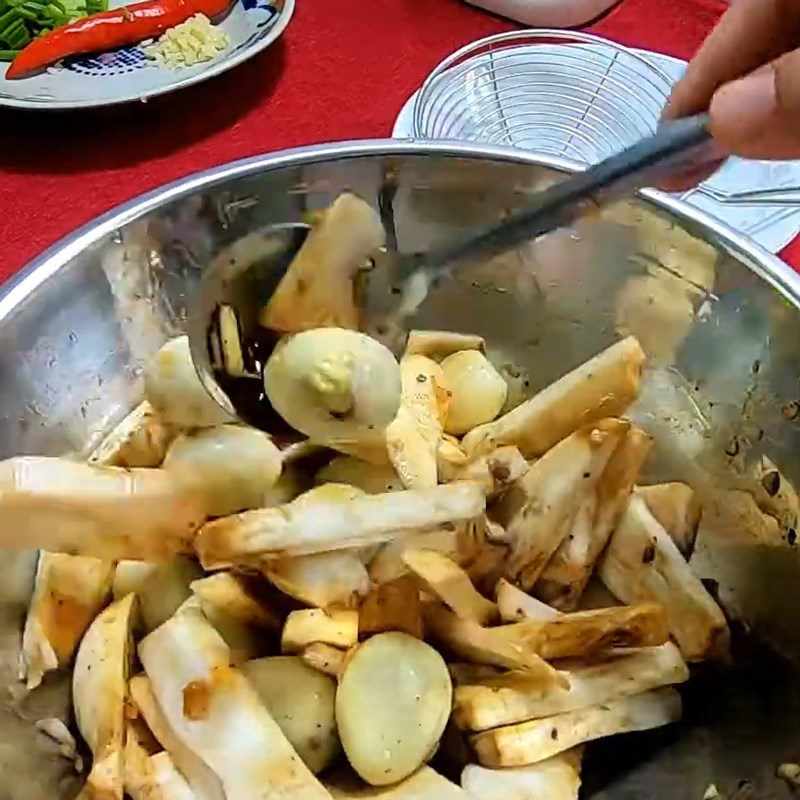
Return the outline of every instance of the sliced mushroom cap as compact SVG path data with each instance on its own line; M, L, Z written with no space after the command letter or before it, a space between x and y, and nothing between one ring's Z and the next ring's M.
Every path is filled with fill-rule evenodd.
M446 665L440 654L429 645L404 633L391 632L374 636L358 648L347 664L339 682L336 697L336 718L343 747L352 767L371 785L384 785L394 783L412 774L432 755L443 732L451 710L452 686Z
M399 365L390 351L378 342L364 334L339 328L320 328L298 334L281 342L267 363L264 372L264 382L267 395L275 410L291 425L314 440L335 447L340 443L348 444L378 437L396 415L400 402L401 382Z

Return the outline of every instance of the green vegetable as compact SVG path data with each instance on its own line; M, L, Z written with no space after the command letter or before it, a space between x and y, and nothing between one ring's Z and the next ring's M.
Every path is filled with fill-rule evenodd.
M17 16L13 21L4 28L0 33L0 39L13 46L13 43L16 39L19 33L24 30L24 22L20 19Z
M33 38L57 27L87 15L98 13L108 9L108 0L0 0L0 62L13 60L21 48L27 45Z
M60 25L64 24L70 20L69 16L51 3L47 7L47 13L56 25Z
M26 9L24 6L20 6L17 10L18 14L31 21L36 22L39 16L37 12Z
M24 10L40 15L46 13L47 7L46 5L36 1L37 0L26 0L19 9Z

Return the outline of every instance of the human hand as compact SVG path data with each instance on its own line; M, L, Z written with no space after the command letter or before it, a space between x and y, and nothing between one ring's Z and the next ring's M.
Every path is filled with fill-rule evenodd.
M736 0L691 62L684 77L674 88L663 113L665 119L680 117L709 109L711 119L710 128L720 157L732 155L761 159L800 159L800 48L800 3L795 0ZM683 188L698 182L713 171L714 166L699 165L697 169L666 188Z

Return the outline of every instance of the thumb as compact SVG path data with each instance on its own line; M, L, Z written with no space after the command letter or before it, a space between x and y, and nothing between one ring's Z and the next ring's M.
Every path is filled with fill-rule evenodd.
M731 154L758 159L800 159L800 50L794 50L743 78L727 83L716 91L710 105L711 131L720 147Z

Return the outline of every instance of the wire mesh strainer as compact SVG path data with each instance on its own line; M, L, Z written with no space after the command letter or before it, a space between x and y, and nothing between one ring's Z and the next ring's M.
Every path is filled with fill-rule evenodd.
M566 157L589 165L618 151L653 131L673 83L665 73L632 51L590 34L544 29L498 34L463 47L441 62L424 83L414 104L414 135L423 138L457 139L490 142Z

